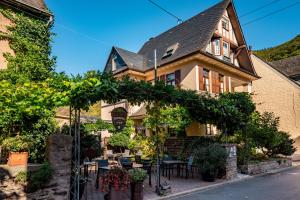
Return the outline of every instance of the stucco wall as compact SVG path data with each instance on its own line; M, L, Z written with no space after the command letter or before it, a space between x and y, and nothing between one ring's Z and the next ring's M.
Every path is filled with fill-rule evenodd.
M0 40L0 69L6 69L7 65L7 61L5 59L3 55L3 53L11 53L13 56L14 54L10 47L9 46L9 42L6 40ZM6 18L0 13L0 31L5 32L7 32L7 26L11 24L11 22L10 20ZM0 7L1 9L1 5Z
M256 104L258 111L262 112L266 111L275 113L275 115L280 117L280 128L281 130L289 132L293 138L299 137L300 141L300 87L291 81L283 75L252 54L252 59L255 69L258 74L262 78L253 82L253 99ZM296 146L300 147L300 142L297 142Z

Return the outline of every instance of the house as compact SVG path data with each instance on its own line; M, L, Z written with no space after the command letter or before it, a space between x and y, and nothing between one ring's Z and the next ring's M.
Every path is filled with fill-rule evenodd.
M220 94L218 93L240 91L251 92L252 82L260 77L256 73L252 63L234 5L231 0L224 0L191 18L155 37L149 39L141 48L137 53L117 47L113 47L109 55L104 71L111 72L118 78L127 75L137 80L154 81L154 49L157 53L157 74L159 78L167 84L177 86L183 89L190 89L198 91L199 93L208 92L214 95ZM115 107L125 107L128 111L129 117L135 120L137 127L141 127L141 122L146 112L145 106L132 106L125 100L113 105L102 103L101 116L103 120L111 120L111 110ZM195 136L216 133L215 128L209 125L202 125L195 122L186 131L188 136Z
M46 21L52 21L53 17L51 13L48 10L44 2L44 0L1 0L0 3L0 9L10 9L16 12L21 12L28 16L37 18L42 19ZM10 48L9 43L7 40L0 40L0 69L6 69L7 65L7 62L3 55L5 53L9 53L13 55L14 55L14 51ZM2 14L0 12L0 32L7 32L7 26L12 24L12 22Z
M273 112L276 116L280 117L280 130L285 131L291 134L292 138L296 140L295 146L298 147L298 152L300 149L300 84L299 80L300 74L300 56L297 56L277 61L270 63L265 62L265 61L253 54L251 56L253 63L255 69L258 75L262 78L254 82L253 83L252 87L254 95L253 94L253 99L256 104L257 110L261 112L266 112L264 111Z

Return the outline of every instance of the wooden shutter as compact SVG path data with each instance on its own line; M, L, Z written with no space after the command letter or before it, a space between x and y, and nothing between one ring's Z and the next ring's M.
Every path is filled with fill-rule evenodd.
M166 75L161 75L159 78L160 81L166 82Z
M225 91L228 92L230 91L229 84L229 77L227 76L225 76Z
M220 89L219 90L219 86L220 88L219 83L220 85L219 80L219 73L214 71L211 71L212 77L212 92L218 94Z
M178 86L180 85L181 79L181 71L180 70L176 70L175 73L175 85Z
M204 90L204 86L203 75L203 67L198 66L200 67L198 67L199 71L198 69L199 77L199 90Z

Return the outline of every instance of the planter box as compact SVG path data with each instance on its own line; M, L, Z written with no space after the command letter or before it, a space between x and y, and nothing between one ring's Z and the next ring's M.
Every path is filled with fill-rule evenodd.
M292 166L292 160L289 158L279 158L275 160L274 160L258 162L259 163L251 163L247 165L243 165L239 166L241 173L252 175L260 174L269 172L276 169L280 169Z
M9 154L8 163L7 163L9 167L16 166L27 166L28 160L28 152L10 152Z

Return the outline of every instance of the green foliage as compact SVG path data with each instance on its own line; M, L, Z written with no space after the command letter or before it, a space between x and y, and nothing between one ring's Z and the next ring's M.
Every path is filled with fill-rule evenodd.
M226 149L219 144L214 143L216 144L210 144L209 146L205 147L201 147L201 146L195 149L193 154L194 156L194 162L200 169L202 173L207 173L213 176L216 174L219 169L221 169L225 168L227 155Z
M143 159L144 158L151 158L155 156L155 150L156 148L155 143L153 137L156 137L154 136L146 136L138 134L137 133L130 141L128 147L131 151L136 152L138 152L140 149L142 152Z
M25 171L21 171L16 175L15 179L15 183L16 182L20 184L24 184L27 183L27 182L29 178L29 174Z
M142 182L147 178L147 171L143 169L137 168L129 170L129 172L131 180L133 183Z
M129 144L130 138L129 136L123 133L114 133L109 139L108 144L114 147L122 147L127 148Z
M15 12L8 9L0 8L0 13L13 22L13 24L7 27L8 33L0 32L0 39L8 39L10 47L16 55L12 55L8 53L4 54L4 55L8 62L8 66L7 69L0 73L0 80L6 79L13 83L22 82L25 80L36 81L40 81L50 77L52 72L54 71L54 67L56 62L56 58L51 56L51 48L50 44L52 39L53 34L51 32L52 24L47 24L47 22L24 14L21 12Z
M83 125L85 126L85 130L88 132L94 132L106 130L113 131L113 125L110 123L108 123L100 119L99 119L95 122L97 123L91 123Z
M39 169L30 176L29 183L29 188L28 188L30 192L33 192L44 187L45 187L46 184L52 179L53 173L54 172L52 167L51 166L48 162L45 162Z
M7 151L16 152L21 152L25 151L28 152L32 145L32 141L30 141L28 137L24 136L16 136L14 137L9 137L3 140L2 144L2 148Z
M300 55L300 35L297 35L296 37L289 41L275 47L260 50L253 52L257 55L265 60L269 62L283 59L294 56Z

